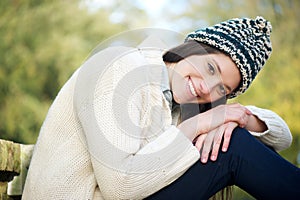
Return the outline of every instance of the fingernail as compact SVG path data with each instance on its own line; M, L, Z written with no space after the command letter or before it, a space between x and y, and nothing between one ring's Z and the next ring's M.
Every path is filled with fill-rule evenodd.
M216 156L212 155L214 156L211 156L211 160L215 161L216 160Z
M204 163L207 161L207 158L204 157L200 160Z
M227 151L227 148L223 148L222 151L225 152Z

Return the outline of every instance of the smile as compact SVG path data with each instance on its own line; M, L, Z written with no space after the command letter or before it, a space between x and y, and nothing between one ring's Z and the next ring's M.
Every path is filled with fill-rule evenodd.
M198 96L194 87L192 83L191 79L188 79L188 83L189 87L190 90L192 95L196 97L198 97Z

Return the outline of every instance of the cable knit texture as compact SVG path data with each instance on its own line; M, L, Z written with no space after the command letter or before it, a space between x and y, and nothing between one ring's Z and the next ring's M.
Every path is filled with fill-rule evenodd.
M172 118L168 102L163 95L159 84L150 84L135 88L133 96L124 96L131 91L131 84L127 85L121 84L124 77L148 62L137 49L125 55L112 63L110 68L99 72L100 65L107 65L112 59L108 55L131 51L130 49L120 50L113 48L97 54L90 58L70 79L63 87L51 107L42 128L34 151L23 194L23 199L141 199L151 194L172 182L199 159L199 153L189 140L172 124ZM130 110L130 120L123 118L125 125L117 121L118 116L123 116L122 112L127 112ZM114 98L119 98L120 101L126 101L127 108L119 107L114 107ZM137 126L125 127L131 122ZM161 73L152 75L161 76ZM116 87L121 87L121 91ZM160 109L151 109L156 107Z
M199 159L199 153L189 140L172 123L172 117L168 102L161 91L160 81L165 82L167 77L163 75L162 70L163 63L161 57L162 51L154 50L143 50L113 47L102 51L94 55L78 69L63 87L53 103L43 124L34 151L23 194L23 199L141 199L155 192L174 181ZM279 150L286 147L290 140L289 131L284 122L274 113L254 107L248 107L251 111L259 116L267 125L269 130L264 133L252 133L263 141Z
M259 139L264 143L272 147L277 151L281 151L288 148L291 145L292 141L292 135L289 129L289 128L283 119L278 116L277 114L272 111L260 108L253 106L246 106L248 109L262 121L267 125L268 130L262 133L252 132L250 133L255 136Z
M270 36L272 29L272 24L261 16L257 16L255 19L247 18L236 18L227 20L209 27L199 29L187 35L186 40L195 40L215 47L230 56L231 58L236 64L240 72L242 79L241 83L237 89L231 93L229 97L232 98L245 92L250 85L269 57L272 51L272 46Z

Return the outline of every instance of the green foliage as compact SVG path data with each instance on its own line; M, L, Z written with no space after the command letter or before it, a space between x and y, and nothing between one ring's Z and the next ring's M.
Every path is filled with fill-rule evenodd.
M13 1L0 1L0 117L0 137L20 142L31 143L35 142L37 136L48 109L60 88L72 73L84 60L98 43L123 30L133 29L151 23L151 17L147 17L145 11L136 6L137 2L126 0L114 0L109 8L103 8L91 13L84 5L84 0L51 1L39 0ZM248 91L243 95L235 100L245 104L252 104L273 110L286 120L294 135L300 134L300 105L297 100L300 96L300 69L299 65L300 49L299 43L300 37L299 23L300 15L298 11L300 1L294 0L221 0L201 1L197 0L172 2L169 0L159 17L158 13L154 20L162 19L183 32L189 32L197 28L213 24L234 17L254 17L260 14L271 21L273 26L272 40L273 44L273 52L271 57ZM121 21L112 23L109 17L115 14L121 14ZM175 7L175 3L183 8L178 13Z
M61 1L52 1L28 0L26 1L1 1L0 6L0 107L0 137L18 142L29 143L35 143L41 125L49 107L59 90L64 83L72 73L84 60L95 45L100 41L126 28L118 23L114 25L109 22L108 15L106 11L91 14L84 7L80 9L78 1L73 0Z

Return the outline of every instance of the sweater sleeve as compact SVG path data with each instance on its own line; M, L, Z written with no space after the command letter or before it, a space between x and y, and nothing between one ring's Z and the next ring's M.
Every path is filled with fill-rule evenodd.
M75 103L79 119L83 128L85 142L90 154L96 180L105 199L142 199L159 190L174 181L199 159L199 152L187 138L176 127L171 125L171 115L168 104L164 98L157 80L152 78L158 78L159 74L147 72L147 67L141 71L140 64L144 64L144 60L137 53L129 53L99 73L99 63L103 62L101 55L96 55L85 63L78 76L76 91L76 99Z
M292 141L292 135L288 126L284 120L278 115L274 112L266 109L264 109L248 105L250 106L246 106L248 109L262 121L266 124L267 128L268 129L264 132L260 133L256 132L249 132L256 137L264 143L272 147L277 151L280 151L286 149L291 145Z

